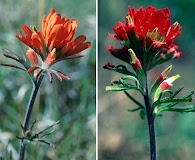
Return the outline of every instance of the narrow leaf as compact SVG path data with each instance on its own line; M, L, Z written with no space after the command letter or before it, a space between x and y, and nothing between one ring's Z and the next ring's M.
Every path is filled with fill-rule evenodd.
M139 88L137 86L128 84L128 85L123 86L125 85L111 86L106 86L105 90L108 91L123 91L133 89L139 91L143 96L145 93L145 92Z
M141 109L139 106L138 108L132 109L128 109L129 112L133 112L137 111Z
M10 67L18 69L25 71L26 71L26 70L20 67L14 65L8 64L0 64L0 65Z
M160 110L159 111L158 113L165 111L171 111L183 113L188 112L195 112L195 106L191 105L192 106L182 106L174 107L168 108L170 107L165 107Z
M121 82L125 82L121 80L128 80L126 79L130 80L134 80L137 87L138 85L139 87L139 81L135 76L127 75L129 76L125 76L121 78L120 77Z
M128 98L132 100L135 104L139 106L139 108L144 108L144 106L138 101L134 98L126 91L124 91L124 92Z
M127 75L136 76L136 75L128 70L124 65L120 65L116 66L112 65L109 63L108 63L102 68L106 69L116 72L121 73Z
M176 98L172 99L166 99L160 100L158 104L168 103L177 102L175 103L184 102L191 102L192 98L184 98L182 99Z
M176 92L171 95L172 99L173 98L181 92L181 89L182 91L184 87L180 87Z

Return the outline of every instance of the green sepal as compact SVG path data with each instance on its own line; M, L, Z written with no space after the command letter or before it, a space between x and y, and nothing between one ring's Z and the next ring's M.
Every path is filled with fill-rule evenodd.
M159 58L152 64L150 68L153 68L168 61L174 58L173 54L172 53L168 53L163 57Z
M130 61L132 62L130 62L133 68L136 73L136 75L138 78L142 86L144 86L145 82L145 73L141 65L141 63L139 59L137 57L134 51L130 48L131 49L128 49L129 52L132 60ZM135 64L140 64L138 66L134 67Z
M146 60L145 65L146 65L145 68L146 70L150 70L150 69L154 68L153 62L154 64L158 58L156 57L160 57L159 56L162 52L162 50L157 51L157 52L152 49L152 47L151 47L147 50L145 50L146 59L145 57ZM157 63L156 65L158 65Z

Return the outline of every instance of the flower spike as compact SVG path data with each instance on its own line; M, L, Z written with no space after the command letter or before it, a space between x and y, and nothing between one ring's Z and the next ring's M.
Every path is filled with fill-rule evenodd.
M169 8L157 9L151 6L144 9L142 7L139 9L129 8L125 19L125 23L121 22L116 22L116 28L113 27L114 34L108 34L112 38L120 41L124 44L122 53L120 48L113 49L112 45L109 48L110 53L116 57L128 63L130 57L126 56L127 50L131 48L135 53L141 64L144 70L145 71L149 70L154 67L161 64L166 62L172 59L181 57L181 52L176 51L178 48L173 42L180 34L181 25L177 22L171 25L171 22L169 18Z
M55 63L62 60L83 57L81 56L73 56L75 55L91 46L91 42L86 42L86 38L83 34L79 36L73 40L77 27L77 21L74 19L70 20L66 17L61 17L61 15L56 13L56 11L52 8L47 16L43 16L42 21L42 30L38 30L35 26L31 26L32 30L27 26L23 24L22 27L24 34L22 34L19 30L19 34L15 36L25 44L31 48L25 53L31 63L31 67L26 69L30 72L34 72L35 80L43 73L47 72L50 78L50 81L52 81L51 74L53 74L57 76L60 81L62 77L68 79L70 78L58 71L49 70L49 67Z

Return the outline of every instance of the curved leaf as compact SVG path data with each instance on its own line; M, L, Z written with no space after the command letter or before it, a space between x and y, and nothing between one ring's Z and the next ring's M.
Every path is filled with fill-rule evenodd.
M102 68L106 69L116 72L121 73L127 75L136 76L136 75L128 70L124 65L120 65L116 66L112 65L109 63L108 63Z
M133 97L126 91L124 91L124 92L128 98L134 102L135 104L139 106L139 110L141 108L144 108L144 106L138 101Z

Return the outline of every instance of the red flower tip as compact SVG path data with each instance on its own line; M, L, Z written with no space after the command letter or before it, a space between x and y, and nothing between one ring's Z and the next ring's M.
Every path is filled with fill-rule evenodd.
M116 66L110 64L110 62L109 62L104 66L103 67L104 69L117 68Z
M159 85L159 89L163 91L165 90L170 86L171 86L174 81L180 77L180 75L177 75L173 76L165 80Z

